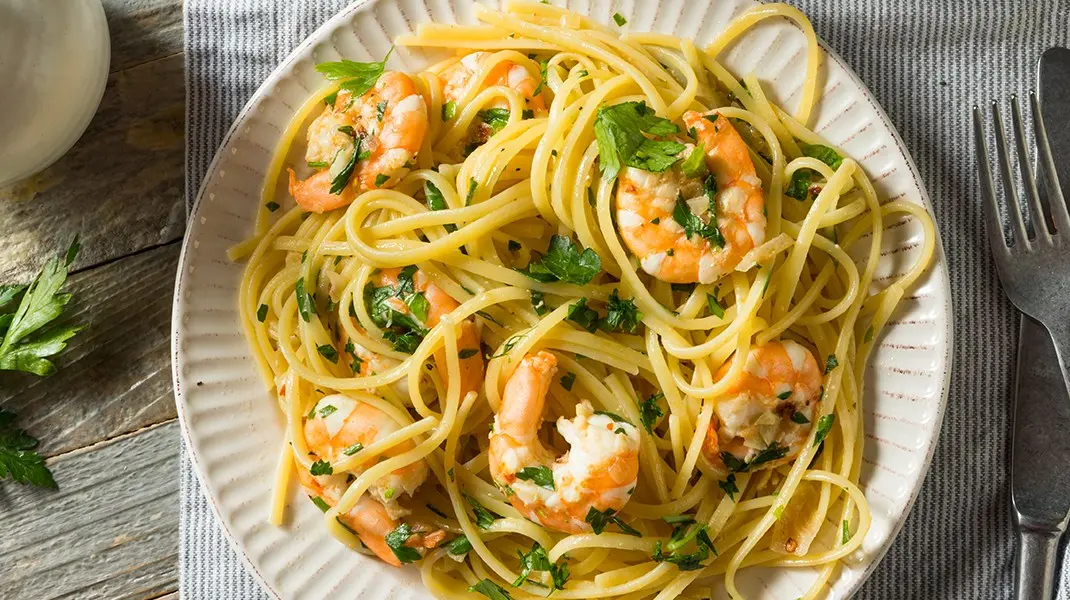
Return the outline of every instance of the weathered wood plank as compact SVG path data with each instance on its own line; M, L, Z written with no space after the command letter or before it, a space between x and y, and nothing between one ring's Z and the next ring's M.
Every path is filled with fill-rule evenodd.
M115 73L139 64L180 53L183 49L183 20L181 0L102 0L109 27L111 42L111 72Z
M71 598L88 599L136 599L153 598L177 589L179 428L176 420L143 432L48 461L61 489L50 492L6 483L0 485L0 553L0 597L6 600Z
M0 190L0 282L24 281L34 273L48 256L65 248L75 234L81 234L84 248L75 267L91 266L180 238L185 226L183 191L184 108L183 55L175 55L128 69L110 76L102 105L83 137L66 156L14 192Z
M41 440L40 452L49 457L176 417L171 380L169 343L171 306L179 246L178 242L147 251L71 277L68 288L75 295L65 320L86 326L57 358L58 373L46 378L14 373L0 373L0 405L19 414L19 425Z

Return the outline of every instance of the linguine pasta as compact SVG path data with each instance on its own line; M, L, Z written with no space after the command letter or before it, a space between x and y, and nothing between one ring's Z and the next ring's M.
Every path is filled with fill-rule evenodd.
M396 44L444 49L457 54L411 77L428 115L426 136L404 169L331 211L309 212L298 206L276 212L275 189L292 148L345 81L325 87L296 112L271 163L253 238L231 249L231 259L247 261L240 289L241 319L256 363L286 418L271 521L280 525L297 475L319 506L330 534L360 553L374 545L346 522L392 472L426 463L426 480L399 499L398 525L385 540L401 563L416 562L428 591L439 597L672 598L705 598L718 589L740 599L739 571L755 566L815 569L817 576L804 598L820 597L842 561L860 547L870 524L870 510L858 484L863 440L861 407L866 359L903 295L924 272L934 252L933 222L923 207L903 201L881 202L861 166L806 128L819 97L819 46L806 16L784 4L763 5L743 13L706 49L667 34L632 33L550 5L507 2L502 13L476 4L477 26L425 24ZM700 144L682 126L686 113L702 114L714 128L727 121L746 143L763 203L764 236L725 273L681 284L658 279L621 234L624 181L638 160L649 166L659 157L621 152L620 174L607 173L606 137L598 132L609 108L625 104L664 135L656 150ZM489 434L506 399L506 385L529 355L551 352L558 368L548 393L539 440L560 457L569 447L551 424L576 416L581 400L611 416L611 427L638 435L637 478L620 510L594 509L579 532L554 529L516 508L513 489L493 477ZM760 448L708 453L735 381L756 369L748 360L753 350L784 340L806 349L820 367L820 389L809 408L781 414L795 424L772 424L801 437L788 453L787 437ZM780 16L794 21L807 39L806 76L798 106L791 112L770 102L755 76L738 79L717 62L720 52L759 21ZM307 437L311 421L331 422L338 396L388 419L388 432L326 461ZM921 259L897 280L872 288L885 223L907 215L925 228ZM432 327L426 317L407 332L381 320L381 273L392 270L411 315L422 316L414 276L455 300ZM506 63L526 69L540 86L526 95L512 85L471 85L451 101L447 74L470 52L488 53L472 65L471 79L487 82ZM708 249L720 235L714 203L708 218L674 217ZM330 502L313 495L309 480L344 475L344 485ZM483 376L475 390L462 389L466 360L480 360ZM704 168L679 156L662 173ZM465 327L477 331L479 348L463 348ZM414 531L432 532L424 546L413 548ZM545 109L533 110L531 93L545 97Z

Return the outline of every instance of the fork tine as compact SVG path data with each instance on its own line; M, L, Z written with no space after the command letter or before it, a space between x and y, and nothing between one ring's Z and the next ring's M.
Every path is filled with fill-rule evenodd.
M997 103L993 101L992 108L998 158L999 158L1000 172L1005 193L1008 214L1011 222L1009 223L1015 246L1019 246L1023 249L1028 249L1028 241L1018 198L1018 192L1011 165L1004 132L1004 127ZM1017 101L1017 97L1012 95L1012 103Z
M981 183L981 190L985 208L986 228L990 242L992 253L998 265L1002 263L1007 254L1007 249L1000 217L999 205L996 196L991 168L988 159L988 149L986 143L981 109L975 105L973 109L974 129L977 157L977 162Z
M1018 161L1025 190L1026 199L1034 229L1036 240L1047 242L1050 238L1033 171L1029 160L1023 158L1030 155L1028 150L1022 120L1020 104L1016 96L1012 101L1012 117L1016 148L1019 159Z
M1038 99L1034 91L1030 95L1036 141L1038 148L1038 165L1044 174L1048 193L1049 206L1056 229L1058 234L1065 235L1070 234L1070 217L1065 199L1058 179L1058 175L1055 167Z

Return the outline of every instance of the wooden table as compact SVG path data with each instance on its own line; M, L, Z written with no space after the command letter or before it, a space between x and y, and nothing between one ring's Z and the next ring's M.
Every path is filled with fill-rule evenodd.
M170 316L176 265L184 226L184 62L181 0L103 0L111 33L111 71L103 101L85 135L63 159L18 189L0 191L0 282L28 281L47 257L62 252L77 233L83 246L67 288L74 293L70 319L87 326L58 358L59 373L45 379L0 373L0 405L19 414L19 425L41 440L40 449L60 486L57 492L0 482L0 597L6 600L58 598L177 598L180 440L172 389L169 353Z

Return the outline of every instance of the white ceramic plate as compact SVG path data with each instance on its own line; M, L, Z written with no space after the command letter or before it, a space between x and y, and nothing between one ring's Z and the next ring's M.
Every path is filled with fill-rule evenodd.
M270 594L282 598L359 598L371 600L427 597L415 569L399 570L352 552L328 536L318 510L310 502L292 502L290 524L282 529L267 524L270 492L282 434L282 420L272 396L264 390L239 327L236 295L242 267L227 261L224 250L249 234L270 154L295 109L324 82L313 65L337 59L380 60L396 35L412 31L419 22L476 22L469 0L359 1L338 14L300 45L271 75L240 114L209 169L195 207L179 267L173 317L174 386L183 432L210 502L237 551ZM875 519L856 561L840 572L828 597L849 597L884 554L905 519L929 465L945 405L951 358L950 295L945 261L938 241L935 264L904 302L875 352L867 376L863 487ZM826 50L823 63L824 92L812 123L818 132L860 161L885 199L903 199L931 207L916 168L883 111L843 60ZM705 45L736 15L753 4L750 0L723 0L711 3L677 0L567 0L572 9L609 24L615 11L627 17L629 30L673 33ZM756 73L780 104L793 109L803 77L804 41L799 29L779 20L758 26L720 58L736 74ZM742 577L742 588L752 598L795 598L805 589L814 574L806 570L752 569ZM906 218L888 225L879 278L901 273L916 259L922 230L916 221ZM399 48L391 58L389 68L416 71L430 60L423 52Z

